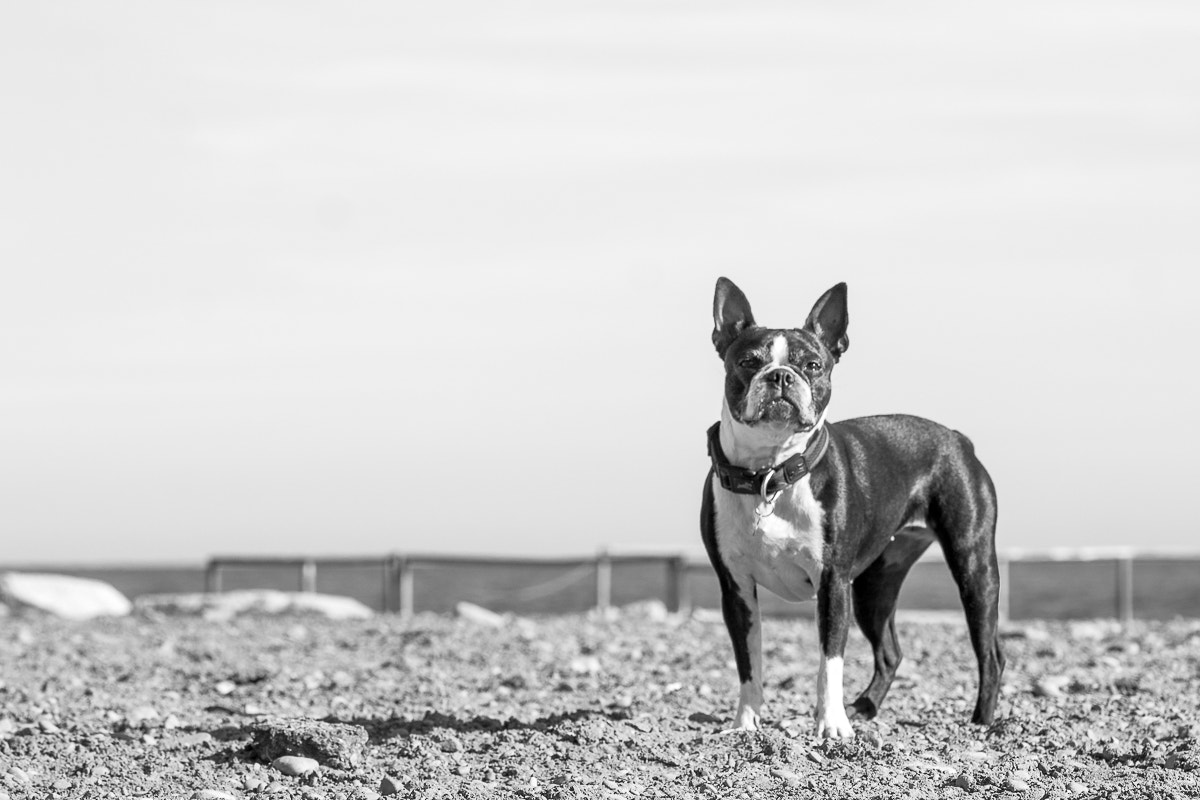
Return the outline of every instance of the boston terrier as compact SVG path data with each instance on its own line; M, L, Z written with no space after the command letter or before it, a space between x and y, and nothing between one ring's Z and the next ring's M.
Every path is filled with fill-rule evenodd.
M828 423L825 414L831 392L831 372L848 347L847 287L839 283L819 298L801 328L773 328L756 325L747 297L729 279L719 278L715 290L713 342L726 370L722 419L709 430L710 473L705 483L701 514L702 538L720 584L723 615L733 646L741 693L732 730L755 730L761 725L762 687L761 623L756 589L761 585L788 601L816 600L820 653L815 716L817 737L840 739L855 736L843 700L843 657L851 611L874 652L874 677L850 707L850 715L868 720L877 714L902 658L893 618L901 585L911 567L934 540L938 541L958 587L978 663L979 687L972 722L989 725L992 721L1005 660L997 636L999 582L994 537L998 504L993 484L966 436L923 418L888 414Z

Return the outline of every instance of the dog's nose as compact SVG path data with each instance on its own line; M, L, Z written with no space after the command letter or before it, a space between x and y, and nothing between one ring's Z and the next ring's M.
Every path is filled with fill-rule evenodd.
M788 369L780 369L770 374L770 379L781 389L789 387L794 381L794 376Z

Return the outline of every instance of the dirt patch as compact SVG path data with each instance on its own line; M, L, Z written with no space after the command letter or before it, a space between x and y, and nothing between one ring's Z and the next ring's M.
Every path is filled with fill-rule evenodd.
M850 744L819 744L811 736L817 649L811 623L768 620L765 633L767 684L766 731L720 735L734 708L736 680L724 627L712 617L655 621L627 616L614 622L576 616L514 621L496 630L436 616L339 622L289 619L188 620L131 619L72 624L50 619L0 619L0 798L188 798L201 789L237 797L370 798L383 786L404 798L783 797L873 798L958 796L1180 798L1200 795L1200 622L1140 624L1127 635L1107 623L1026 626L1005 640L1009 664L996 724L985 729L966 722L974 700L975 670L964 627L946 624L901 624L906 661L878 720L856 725L860 736ZM263 729L287 732L278 738L346 734L348 757L334 740L299 755L327 756L319 770L303 777L287 777L268 766L278 747L263 748ZM852 639L847 654L847 693L851 699L869 678L870 654L862 639Z

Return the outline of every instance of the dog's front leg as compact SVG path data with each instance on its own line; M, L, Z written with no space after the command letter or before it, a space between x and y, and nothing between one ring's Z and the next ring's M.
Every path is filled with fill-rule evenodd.
M843 703L843 656L848 633L850 594L850 581L828 567L824 572L818 594L817 620L821 651L815 716L818 738L854 738L854 733Z
M740 685L738 709L731 730L755 731L760 728L763 697L761 623L756 584L752 577L742 575L736 576L727 572L721 582L723 615L733 648Z

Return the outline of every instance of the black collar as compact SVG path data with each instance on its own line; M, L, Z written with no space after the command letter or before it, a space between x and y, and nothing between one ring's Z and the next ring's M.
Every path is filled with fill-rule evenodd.
M828 426L822 425L812 437L804 451L794 455L774 466L763 468L757 471L731 464L725 456L719 441L720 421L708 429L708 451L713 467L722 487L734 493L759 495L766 499L786 486L794 484L807 474L819 463L826 453L829 441Z

